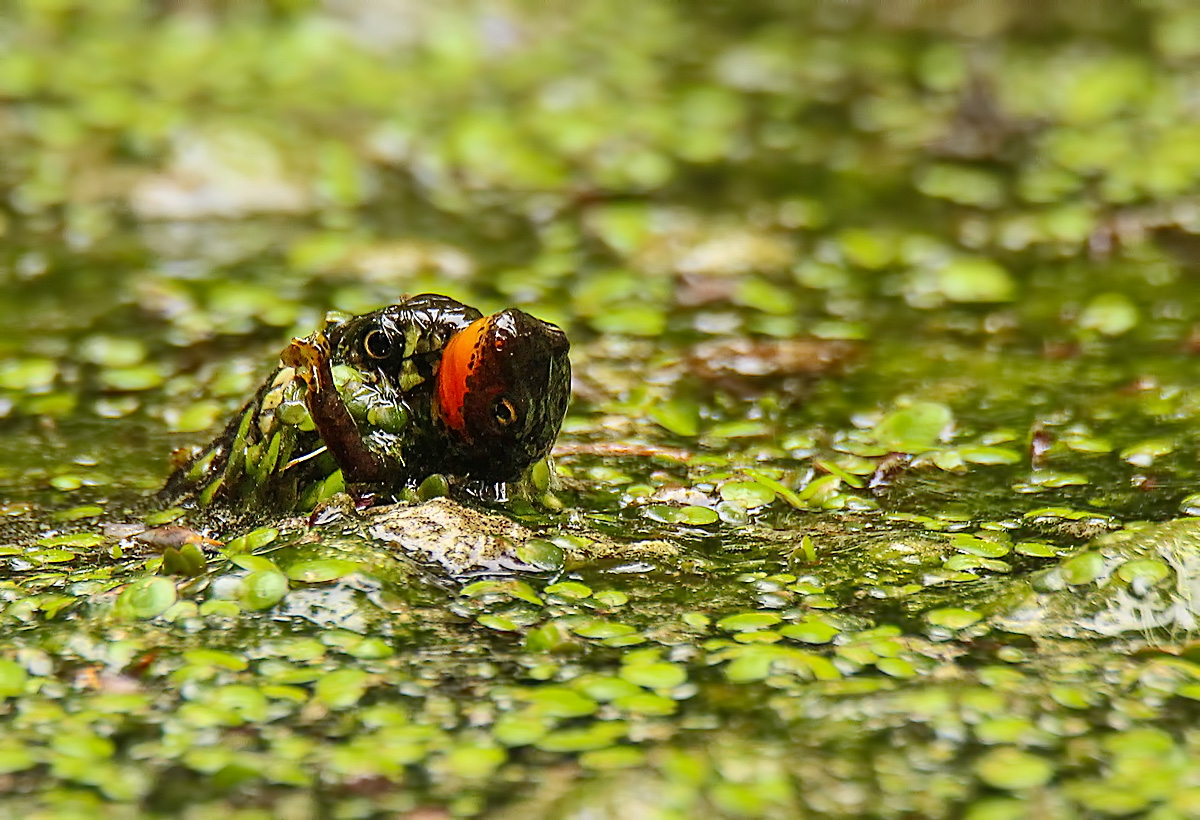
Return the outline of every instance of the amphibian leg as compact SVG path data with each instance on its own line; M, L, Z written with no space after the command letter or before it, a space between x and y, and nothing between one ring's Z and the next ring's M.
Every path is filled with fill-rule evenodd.
M293 367L307 386L305 402L314 424L328 451L342 470L347 485L374 484L386 481L388 466L365 446L356 423L345 406L334 384L331 368L328 343L323 334L317 333L307 339L294 339L281 355L284 364Z

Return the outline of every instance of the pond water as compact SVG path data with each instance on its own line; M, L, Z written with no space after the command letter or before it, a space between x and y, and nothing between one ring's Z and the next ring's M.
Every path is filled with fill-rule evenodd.
M1045 4L1036 18L1002 3L819 4L579 3L567 14L535 3L271 2L251 14L230 4L19 0L0 26L0 512L0 807L18 816L439 817L1029 817L1200 814L1200 643L1200 487L1196 470L1200 404L1200 197L1200 12L1177 2ZM260 517L231 522L154 505L174 448L207 443L250 395L292 337L310 334L328 310L364 312L428 290L492 311L512 304L561 325L571 337L575 395L557 449L556 504L500 507L538 535L540 573L455 576L357 528ZM153 551L132 534L159 524L183 524L222 544Z

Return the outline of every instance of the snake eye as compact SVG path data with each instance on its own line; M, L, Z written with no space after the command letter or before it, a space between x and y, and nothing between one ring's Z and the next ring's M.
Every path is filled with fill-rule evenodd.
M493 405L493 414L495 419L500 425L505 427L514 423L517 419L517 412L515 407L511 401L507 398L499 398Z
M382 359L387 357L392 351L392 341L388 334L380 330L372 330L363 338L363 348L367 355L375 359Z

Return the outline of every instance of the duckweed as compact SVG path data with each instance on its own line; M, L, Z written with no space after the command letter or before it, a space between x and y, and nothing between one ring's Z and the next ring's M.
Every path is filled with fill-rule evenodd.
M987 753L979 759L976 765L976 771L984 782L995 788L1012 791L1028 789L1043 785L1052 778L1054 770L1051 762L1040 756L1012 747L1003 747Z
M678 665L662 662L651 663L632 663L624 665L619 674L627 682L650 689L669 689L683 684L687 679L687 671Z
M368 686L369 676L362 670L349 668L332 671L315 681L314 697L331 709L340 710L352 707L362 698Z
M719 629L730 632L741 632L754 631L773 626L779 623L783 619L778 614L767 612L749 612L728 616L719 620L716 625Z
M288 590L288 577L276 570L268 569L248 573L243 580L243 588L240 598L242 605L251 610L261 610L270 608L282 600Z
M612 746L614 747L586 752L579 756L579 762L582 767L589 769L606 771L639 767L645 763L645 753L636 747L628 746Z
M1069 584L1089 584L1094 582L1106 571L1107 563L1101 554L1094 552L1085 552L1067 559L1061 566L1062 578Z
M598 603L611 608L617 608L625 606L629 601L629 595L621 590L609 589L594 592L593 599Z
M170 579L158 577L141 578L129 584L118 597L115 606L117 612L127 617L142 619L150 619L162 614L176 601L177 594L175 585Z
M577 600L587 598L592 595L592 589L586 585L581 583L569 581L550 584L544 588L544 592L548 595L553 595L569 599L573 599Z
M1167 564L1160 560L1154 559L1133 559L1120 565L1117 570L1116 576L1127 583L1139 582L1143 585L1149 586L1167 578L1172 573Z
M565 555L563 551L558 545L544 539L532 539L516 549L516 557L536 570L551 571L557 571L563 569L565 562Z
M261 527L231 540L225 544L226 551L230 553L238 553L253 552L267 546L279 537L279 530L273 527Z
M885 450L918 453L930 449L945 433L953 422L953 414L949 407L939 403L925 402L894 411L880 420L872 432L874 438Z
M0 749L6 815L453 816L636 813L645 794L665 816L1025 817L1099 814L1196 815L1195 572L1196 306L1184 298L1193 248L1196 116L1186 86L1197 15L1183 4L1051 5L1035 17L989 2L895 11L854 3L691 10L668 3L480 10L458 2L426 7L398 27L368 4L275 3L268 13L203 3L146 14L135 5L21 0L0 21L0 97L4 102L0 291L11 311L0 347L0 693L8 718ZM449 573L364 534L352 509L323 523L264 520L249 510L154 508L169 451L205 443L238 410L291 336L310 334L330 309L353 315L428 289L493 310L516 303L570 333L577 390L555 462L536 468L529 497L497 505L536 535L500 561ZM357 397L350 410L373 436L407 430L414 420ZM455 496L463 489L440 476L401 501ZM339 475L301 490L313 505L346 489ZM304 403L287 400L275 412L311 428ZM234 470L262 470L235 447ZM995 46L979 61L968 40Z
M804 622L786 625L778 630L778 634L786 638L809 644L825 644L833 640L841 631L838 627L818 620L806 619Z
M700 427L700 407L698 403L687 399L674 399L654 407L649 412L650 418L668 431L680 437L691 438L698 435Z
M1102 293L1095 296L1085 307L1078 320L1080 328L1096 331L1107 336L1118 336L1128 332L1138 325L1139 318L1138 309L1128 297L1120 293Z
M489 614L479 616L478 621L481 625L493 630L509 632L515 632L519 630L517 623L510 619L500 615ZM548 647L549 642L543 637L542 642ZM533 645L537 645L537 640Z
M663 523L681 523L696 526L704 526L715 524L720 518L719 512L709 507L690 505L682 507L673 507L662 505L653 505L645 508L645 512L648 517Z
M721 498L728 502L750 509L767 505L774 501L776 496L776 490L759 482L741 481L732 481L722 485L720 491Z
M983 617L980 613L972 610L960 608L945 608L926 612L925 616L931 625L945 627L949 629L962 629L978 622Z
M286 568L287 578L304 583L317 584L330 582L361 569L361 565L354 560L329 558L331 559L316 559L298 562Z

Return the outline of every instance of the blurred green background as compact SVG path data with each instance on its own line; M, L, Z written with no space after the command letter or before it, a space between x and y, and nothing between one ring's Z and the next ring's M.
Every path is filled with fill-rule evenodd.
M23 816L439 817L1041 817L1145 814L1163 820L1200 813L1195 656L1197 353L1200 349L1200 11L1187 2L537 2L8 0L0 8L0 433L0 807ZM580 568L561 580L463 588L415 574L371 544L297 545L270 526L240 543L270 556L214 556L196 579L162 574L161 557L131 554L117 524L145 521L172 447L207 442L254 389L290 336L310 333L328 309L363 312L428 289L491 310L514 304L565 326L573 342L575 397L559 447L565 512L550 530L663 540L679 560Z

